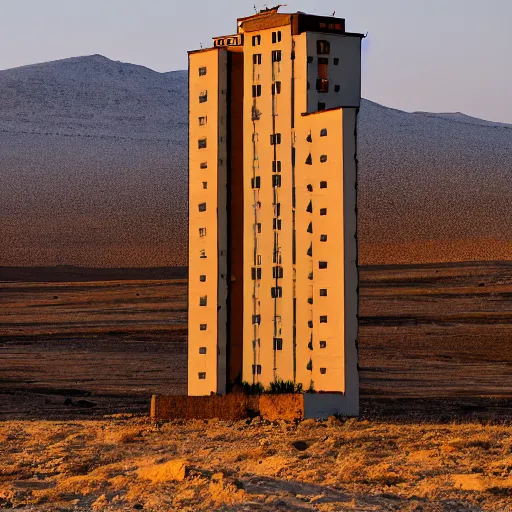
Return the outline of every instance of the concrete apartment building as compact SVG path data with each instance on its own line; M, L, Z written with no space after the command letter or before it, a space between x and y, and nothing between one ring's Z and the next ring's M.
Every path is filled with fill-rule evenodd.
M340 413L357 414L359 398L357 360L358 292L356 194L357 177L356 124L361 94L361 34L345 32L345 19L300 14L282 14L275 7L238 21L237 34L215 38L213 47L189 52L189 250L188 395L205 395L228 392L244 381L268 386L273 380L291 380L313 390L333 394Z

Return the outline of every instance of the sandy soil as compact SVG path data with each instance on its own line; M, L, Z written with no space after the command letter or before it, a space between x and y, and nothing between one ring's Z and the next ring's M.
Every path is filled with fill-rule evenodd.
M306 421L297 425L284 422L273 424L256 419L251 422L226 423L215 421L151 425L145 420L113 418L93 421L35 422L9 421L0 426L0 508L49 511L111 510L186 511L213 510L236 511L392 511L438 512L443 511L512 511L512 443L509 427L471 424L429 425L383 423L357 420L339 421L333 418L323 422Z

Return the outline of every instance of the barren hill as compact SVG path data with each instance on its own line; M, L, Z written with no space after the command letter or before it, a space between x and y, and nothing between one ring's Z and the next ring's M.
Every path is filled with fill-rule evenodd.
M94 55L0 71L0 239L2 243L0 266L70 265L123 267L182 265L186 262L187 118L187 72L158 73L142 66L116 62ZM363 100L360 116L359 134L361 262L366 264L411 262L512 259L511 207L508 200L512 192L512 126L475 119L461 114L406 113Z

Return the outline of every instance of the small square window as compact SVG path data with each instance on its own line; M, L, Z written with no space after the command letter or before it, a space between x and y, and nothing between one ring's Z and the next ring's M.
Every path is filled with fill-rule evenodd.
M206 378L206 372L199 372L198 374L198 378L201 380L205 380Z
M252 371L253 375L258 374L259 376L262 372L262 368L261 365L252 365Z
M313 56L308 56L307 58L307 62L310 63L314 62L313 61Z
M252 318L252 324L257 324L258 326L261 322L261 315L253 315Z
M206 203L200 203L198 206L199 213L200 212L205 212L207 208L207 207Z
M273 229L276 230L281 230L282 228L282 220L280 219L274 218L273 221Z
M202 93L199 97L199 103L203 103L207 102L207 92Z
M324 111L326 109L326 105L325 102L318 102L318 111Z
M326 269L328 267L328 263L325 261L319 261L319 269Z
M207 169L208 165L207 162L201 162L200 165L200 169Z
M328 132L326 128L322 128L324 129L321 129L320 134L321 137L324 137L328 135Z
M251 187L254 189L259 189L260 187L260 176L255 176L257 177L251 178Z
M275 187L281 187L281 175L279 174L273 174L272 177L272 186Z
M262 96L261 95L261 85L253 85L252 88L252 96L253 98Z
M308 326L309 328L313 328L313 321L311 320L308 321Z
M205 67L200 67L199 70L199 76L205 76L207 73L207 68Z
M199 347L199 355L200 353L202 355L207 354L207 348L205 347Z
M199 125L202 126L206 125L207 123L207 116L201 116L203 117L199 117Z
M207 329L207 324L200 324L200 331L206 331Z
M322 341L319 342L319 345L321 349L325 349L327 345L327 342L322 340Z
M336 92L340 92L340 85L336 84L338 85L335 85L334 90Z
M253 54L253 63L254 65L258 65L262 63L262 55L260 54Z
M257 255L256 259L257 261L257 265L261 265L262 263L262 257L261 255Z
M261 223L257 223L256 225L256 229L257 233L261 233L262 231L261 232L262 228L262 224Z
M281 172L281 161L273 161L272 164L272 171L275 172Z
M322 216L326 216L327 214L327 208L321 208L320 211L320 215Z
M320 237L320 241L323 242L327 242L328 237L327 234L321 234Z
M205 138L198 140L198 149L203 149L207 148L207 139Z
M320 368L320 373L322 374L326 374L326 368Z
M320 323L327 323L327 317L326 315L324 316L320 316Z
M313 192L313 186L310 184L307 185L307 189L309 192Z
M323 163L327 162L327 155L321 155L320 158L320 162Z
M334 65L337 65L335 66L339 65L339 58L334 58L333 61Z
M320 184L320 188L322 189L326 189L327 187L327 181L321 181Z
M200 279L199 277L200 282L206 282L207 278L207 276L205 275L200 275Z
M283 342L282 338L274 338L273 341L273 346L274 350L282 350L282 346Z
M200 304L198 305L203 306L207 306L207 296L203 296L201 297L200 298Z
M199 236L201 237L205 237L207 232L206 227L201 227L203 228L199 228Z
M327 289L320 289L320 293L319 291L320 296L324 296L324 297L328 295L328 293Z
M278 81L272 84L272 95L281 94L281 83L282 82Z

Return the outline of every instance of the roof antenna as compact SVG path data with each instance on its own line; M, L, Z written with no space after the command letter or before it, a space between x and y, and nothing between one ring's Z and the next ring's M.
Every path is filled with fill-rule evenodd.
M336 13L336 11L333 11L332 16L334 17Z
M255 11L255 13L258 13L258 10L255 4L253 4L253 7Z

